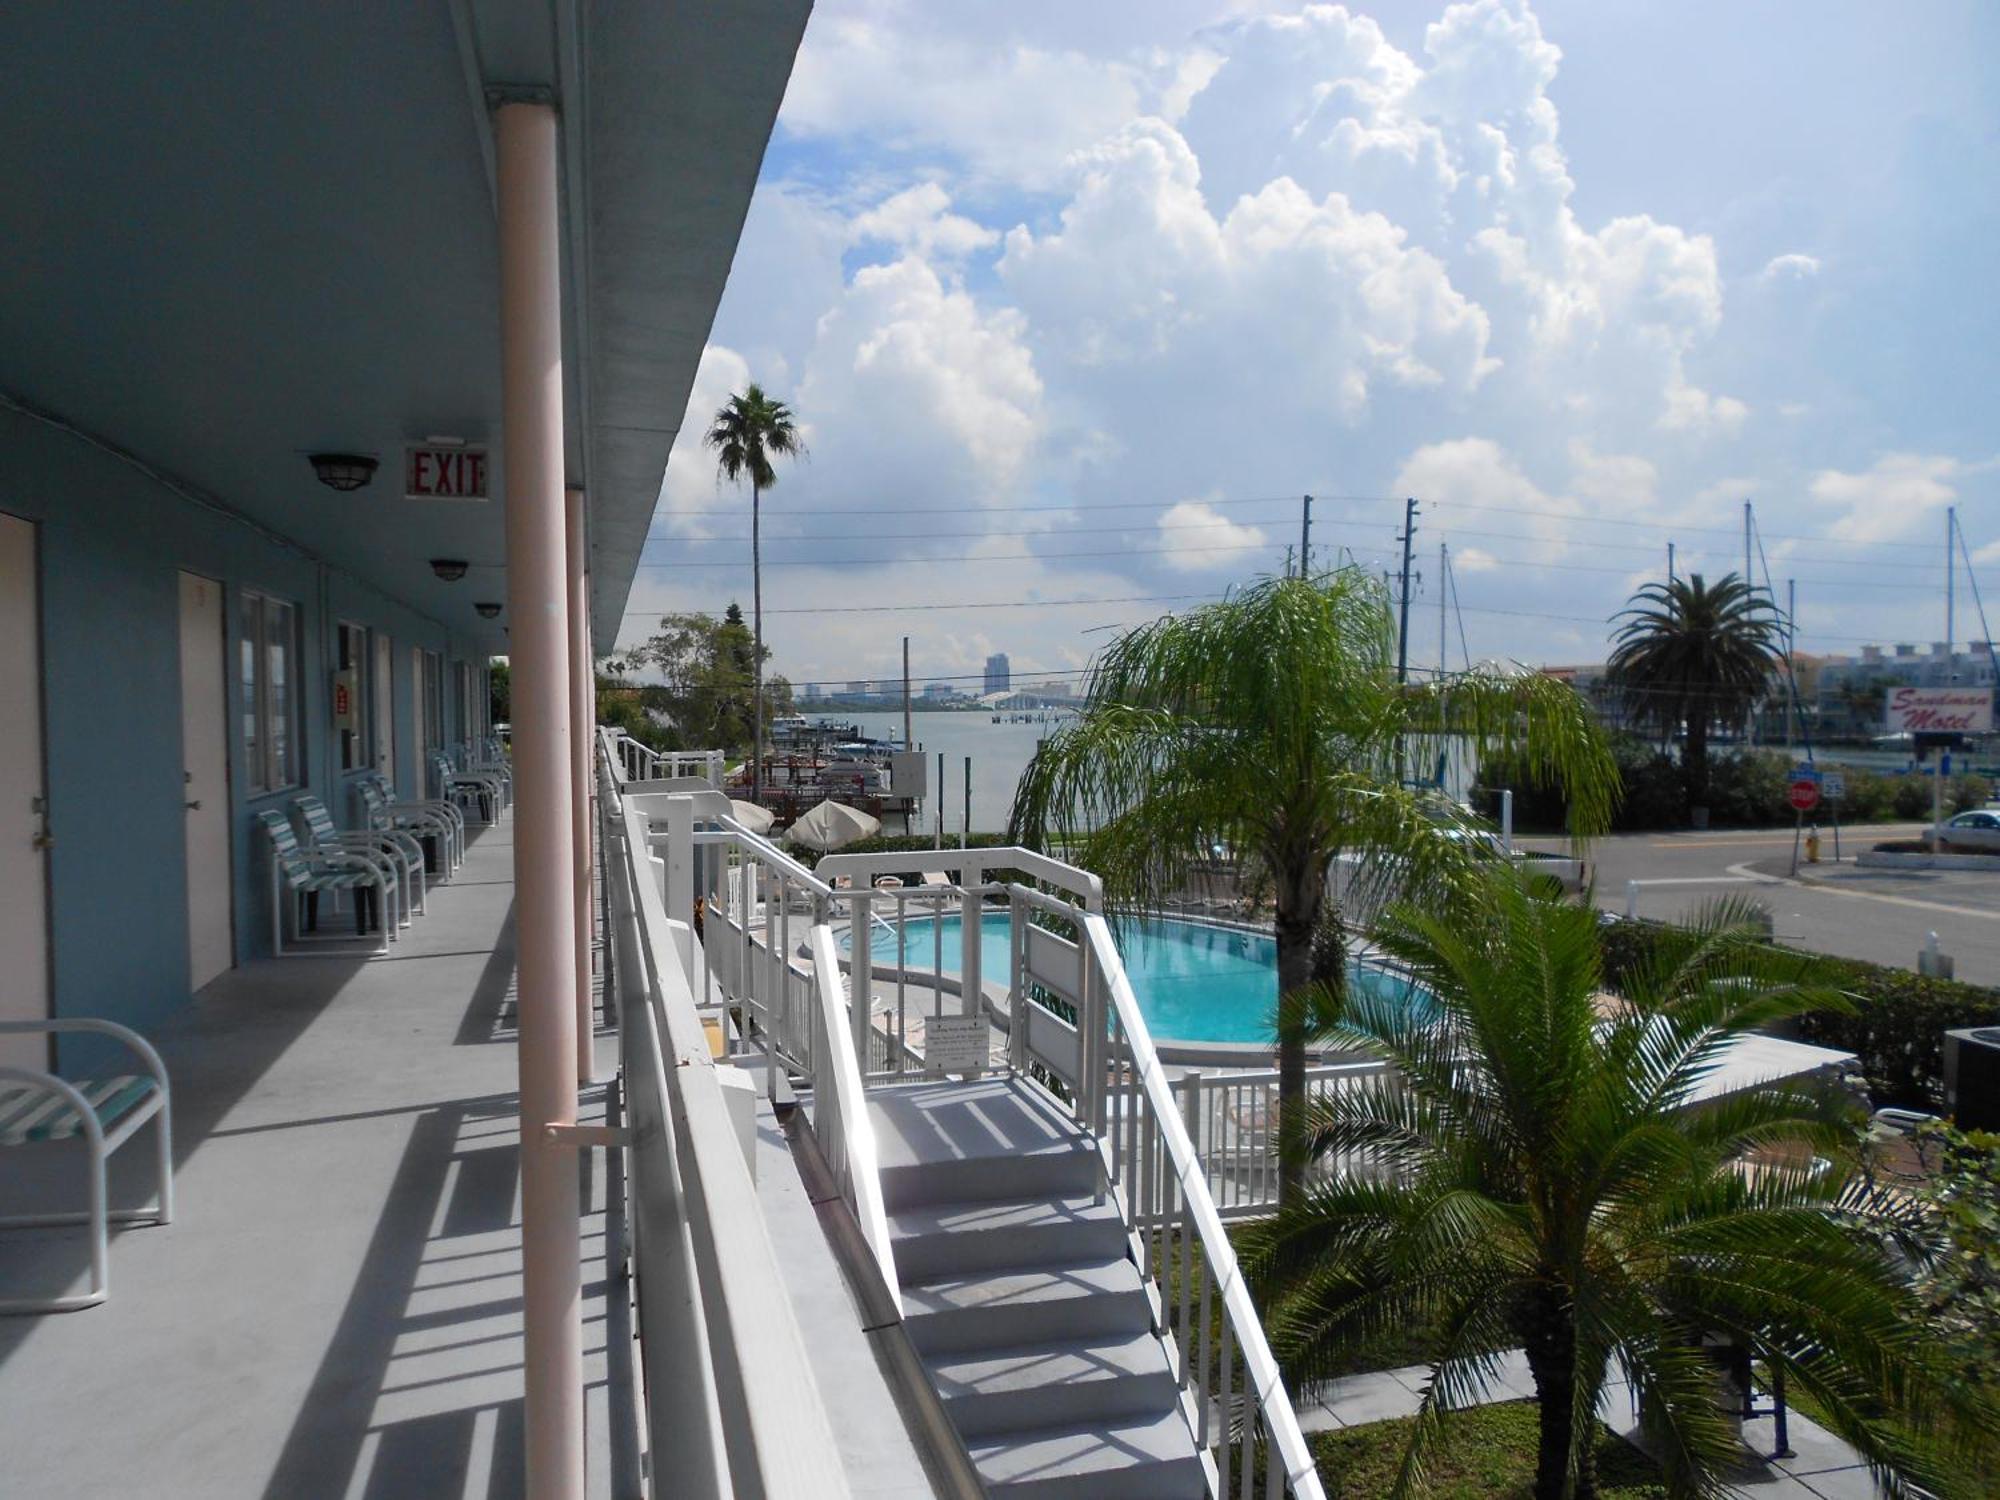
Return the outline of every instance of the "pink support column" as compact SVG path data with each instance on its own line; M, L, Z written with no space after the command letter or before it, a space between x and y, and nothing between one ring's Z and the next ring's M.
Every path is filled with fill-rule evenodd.
M591 978L592 923L591 912L594 680L588 611L587 564L584 490L574 487L567 489L568 634L571 669L571 710L574 906L576 939L577 1033L577 1079L582 1085L594 1082L594 1024Z
M578 1148L544 1139L547 1125L574 1123L576 1111L576 995L570 670L564 497L556 114L546 103L507 102L495 111L499 228L506 527L515 789L515 853L525 1358L525 1491L530 1500L583 1500L584 1478Z

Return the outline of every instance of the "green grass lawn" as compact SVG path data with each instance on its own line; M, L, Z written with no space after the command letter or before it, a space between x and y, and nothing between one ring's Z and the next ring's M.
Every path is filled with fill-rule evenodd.
M1511 1402L1474 1409L1447 1417L1445 1437L1432 1450L1430 1495L1435 1500L1527 1500L1532 1495L1537 1434L1536 1410L1530 1402ZM1399 1419L1314 1435L1309 1439L1329 1500L1378 1500L1392 1490L1412 1424L1410 1419ZM1610 1431L1601 1427L1597 1458L1600 1500L1665 1500L1666 1491L1652 1462Z

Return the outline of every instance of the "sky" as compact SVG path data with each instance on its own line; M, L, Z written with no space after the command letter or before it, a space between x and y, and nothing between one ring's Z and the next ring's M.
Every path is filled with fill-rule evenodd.
M776 669L797 683L895 677L905 633L919 680L975 675L989 651L1007 651L1018 677L1082 669L1115 630L1283 569L1313 495L1313 561L1397 569L1406 498L1417 500L1409 650L1415 664L1601 662L1610 621L1634 589L1667 573L1741 571L1746 500L1759 532L1753 578L1796 600L1800 650L1852 654L1863 642L1943 639L1946 508L1953 506L2000 632L2000 255L1999 8L1973 0L1803 6L1693 0L1475 0L1463 4L1279 5L1218 0L819 0L802 46L664 484L622 640L635 642L661 611L751 606L748 492L719 482L700 433L728 395L753 379L795 408L809 452L764 498L765 631ZM1981 634L1961 567L1954 638Z

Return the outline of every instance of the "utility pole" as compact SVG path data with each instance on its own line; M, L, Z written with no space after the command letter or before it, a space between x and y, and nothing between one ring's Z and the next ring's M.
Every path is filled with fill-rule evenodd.
M1285 569L1285 575L1288 579L1294 575L1295 548L1288 544L1287 549L1287 559Z
M1667 558L1668 580L1670 585L1676 581L1675 545L1670 539L1667 544Z
M1752 586L1752 540L1753 518L1752 502L1746 499L1743 504L1744 514L1744 546L1743 581L1746 587Z
M1787 606L1785 622L1787 676L1788 680L1787 709L1787 744L1793 743L1797 740L1799 707L1796 694L1796 579L1787 578Z
M906 634L902 639L902 663L903 749L907 752L913 748L912 707L910 665L910 639Z
M1418 505L1414 498L1406 498L1405 525L1400 538L1402 546L1401 591L1398 639L1398 661L1397 674L1399 683L1407 681L1408 633L1412 548Z
M1303 499L1300 550L1300 578L1309 578L1311 574L1311 547L1310 538L1312 502L1311 495L1305 495Z

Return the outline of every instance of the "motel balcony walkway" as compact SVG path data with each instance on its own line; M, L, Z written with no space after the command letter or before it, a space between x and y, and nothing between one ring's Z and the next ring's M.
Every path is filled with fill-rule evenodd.
M113 1235L109 1303L78 1313L0 1319L0 1490L12 1500L79 1500L139 1494L154 1500L501 1500L521 1493L521 1335L511 823L478 830L465 865L384 959L312 957L250 963L222 977L153 1036L173 1078L179 1201L172 1226L133 1225ZM629 1327L622 1281L606 1296L606 1244L622 1234L602 1152L586 1156L583 1231L590 1495L637 1493ZM0 1232L0 1282L23 1295L85 1284L88 1247L82 1230ZM0 1159L0 1197L81 1204L80 1160L55 1158L66 1143ZM113 1206L146 1201L152 1154L138 1141L114 1158ZM602 1118L603 1086L587 1091L585 1118ZM598 1067L611 1071L612 1047L602 1043Z

